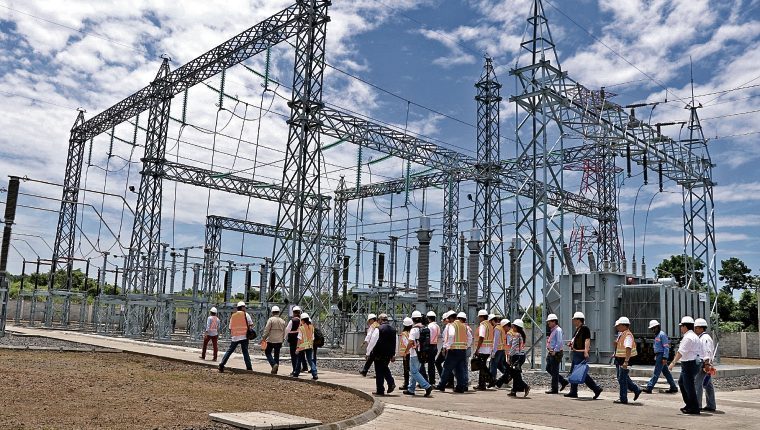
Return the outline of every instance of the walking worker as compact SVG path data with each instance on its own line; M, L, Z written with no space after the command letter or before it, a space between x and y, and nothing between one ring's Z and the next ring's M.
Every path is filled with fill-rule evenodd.
M413 326L409 335L409 353L411 376L409 383L405 387L402 394L415 396L416 385L419 384L421 388L425 390L425 397L429 397L433 389L433 387L422 374L420 370L424 363L420 359L422 349L429 346L422 345L420 342L422 329L427 328L423 323L422 314L418 311L413 311L412 318Z
M231 337L231 342L228 349L219 365L219 372L223 373L227 362L231 355L236 349L239 344L247 370L252 370L252 366L248 349L249 341L246 335L249 328L253 326L253 322L250 315L247 314L245 302L241 301L237 303L237 311L231 315L229 326Z
M511 392L507 395L515 397L517 392L522 391L525 398L529 395L530 387L523 381L521 367L525 363L525 358L524 344L526 339L526 335L524 331L524 324L522 320L518 318L512 322L512 328L507 335L507 342L510 346L508 359L508 363L511 367L511 374L513 382Z
M493 338L494 342L491 355L491 359L489 368L490 380L486 387L491 388L495 386L497 379L497 372L502 370L502 373L506 371L505 343L505 335L504 328L500 323L499 317L493 314L489 314L489 322L492 326L494 331Z
M502 343L504 346L504 351L502 363L502 376L497 379L495 385L499 388L511 381L511 370L510 366L507 362L506 358L508 355L510 350L510 346L507 340L507 334L512 328L510 320L505 318L498 323L502 330Z
M494 331L493 326L488 320L489 313L484 309L478 312L479 325L478 328L478 335L477 344L475 350L476 355L475 357L480 363L479 367L478 384L475 388L477 390L487 390L486 385L491 383L490 374L490 370L487 365L487 361L491 355L493 350L494 336Z
M552 313L548 315L546 320L550 330L550 334L547 340L547 361L546 370L551 376L551 383L550 390L546 391L546 394L557 394L565 389L568 383L564 376L560 375L560 366L563 356L563 347L564 343L562 330L558 323L558 316Z
M267 321L262 336L262 341L266 341L265 354L266 358L270 365L272 374L277 374L279 366L279 362L280 352L284 338L286 326L285 322L280 316L280 308L277 306L273 306L271 312L271 316Z
M472 328L467 323L467 316L465 312L459 312L457 315L457 320L461 321L464 325L467 332L467 339L468 339L466 352L465 353L465 358L463 374L464 374L464 390L467 391L469 390L469 382L470 372L468 368L467 364L470 360L472 353L472 349L474 337L473 335Z
M316 363L313 356L314 326L310 321L310 316L306 313L302 313L300 319L299 331L297 339L297 348L299 363L293 376L298 378L301 368L305 367L301 361L305 359L310 367L313 380L318 380Z
M426 313L427 321L427 326L430 332L430 347L426 359L426 363L422 363L423 369L426 364L427 366L427 372L428 382L433 385L435 385L436 375L436 367L438 352L439 339L441 335L441 330L439 326L436 322L436 315L434 311L430 311Z
M698 337L694 331L695 322L693 318L689 316L684 316L681 320L679 328L682 335L678 350L673 360L669 366L669 371L673 369L674 365L680 361L681 365L681 370L678 383L685 405L680 411L685 414L700 414L700 409L696 394L695 381L698 371L697 359L702 352L702 345Z
M204 338L202 350L201 359L205 361L206 352L209 341L212 343L213 351L213 361L217 361L218 349L218 332L220 321L217 315L217 308L213 306L210 310L210 315L207 319L204 334Z
M622 316L616 321L615 326L618 333L617 339L614 345L614 354L618 380L620 389L620 397L613 403L620 404L628 404L628 398L627 394L629 389L634 392L633 402L638 399L642 391L630 378L630 358L637 356L637 348L634 336L630 330L630 320L626 317Z
M367 329L365 338L362 347L367 347L366 358L365 363L363 367L359 372L362 376L366 377L369 370L373 362L373 357L370 352L368 345L372 336L374 331L378 329L380 324L377 320L378 319L376 315L372 313L369 313L367 319Z
M714 389L712 381L712 377L709 377L709 371L712 366L714 355L714 345L712 337L706 331L708 325L706 320L702 318L695 319L694 330L699 339L702 346L702 350L697 360L698 373L695 382L695 388L697 403L701 411L712 412L716 411L716 405ZM702 408L702 394L704 388L706 396L706 406Z
M443 345L446 341L448 333L449 319L450 315L453 314L453 311L446 311L442 316L442 320L443 327L441 331L441 345ZM439 375L442 377L443 369L443 364L445 360L445 352L442 347L438 352L437 357L435 361L435 365Z
M377 318L380 324L377 329L372 332L367 348L368 354L372 356L375 368L376 388L375 395L380 396L392 393L396 387L395 382L389 368L389 362L395 362L396 352L398 349L398 337L395 328L389 324L389 317L385 314L380 314ZM384 385L387 384L387 391Z
M571 373L576 365L588 360L589 356L591 337L591 333L589 329L585 324L585 315L581 312L575 312L573 316L573 323L575 327L575 333L572 339L568 342L570 346L572 354L572 366L570 372ZM593 398L597 399L603 390L602 388L598 386L591 376L587 374L585 381L586 386L594 392ZM570 392L564 397L577 398L578 384L571 384Z
M398 356L403 358L403 367L404 385L401 386L405 389L409 385L410 369L410 359L409 355L410 345L409 335L413 325L414 325L412 318L406 317L403 321L403 329L399 336L399 351Z
M291 376L298 374L296 367L300 361L298 355L297 348L298 336L300 324L300 316L302 312L301 308L295 305L292 309L292 316L285 329L289 346L292 368ZM298 370L300 371L300 366Z
M654 387L658 380L661 372L664 375L669 385L669 389L665 393L677 393L678 389L672 375L668 369L668 360L670 352L670 341L667 335L661 328L660 323L656 320L649 321L649 328L651 332L656 334L654 341L655 363L653 374L646 387L641 390L645 393L651 394Z
M436 389L443 392L452 378L456 378L456 385L453 392L460 393L464 393L467 386L465 373L467 373L466 350L471 341L471 337L463 321L467 316L462 312L456 314L452 312L449 315L449 323L447 327L443 349L445 356L442 375Z

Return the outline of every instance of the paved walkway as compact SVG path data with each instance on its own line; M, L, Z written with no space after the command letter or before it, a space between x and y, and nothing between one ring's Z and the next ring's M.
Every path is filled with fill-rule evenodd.
M717 392L718 413L684 417L678 410L682 405L681 395L645 394L634 405L613 405L616 394L605 391L597 401L590 400L590 391L581 389L581 399L567 399L563 397L543 394L546 387L535 386L532 390L529 398L509 398L504 390L461 394L435 392L431 398L403 396L399 391L382 398L386 405L385 411L379 418L356 428L365 429L425 428L430 429L472 429L574 430L634 428L673 429L689 430L702 427L712 430L725 429L760 429L760 390ZM112 338L75 332L46 330L34 328L8 327L14 331L160 357L166 357L201 364L197 348L155 344L127 339ZM368 392L374 391L374 379L356 375L320 370L320 380L352 387ZM256 354L254 358L254 370L268 372L269 367L262 354ZM241 354L234 354L227 366L233 368L244 368ZM284 363L281 372L286 372L290 364Z

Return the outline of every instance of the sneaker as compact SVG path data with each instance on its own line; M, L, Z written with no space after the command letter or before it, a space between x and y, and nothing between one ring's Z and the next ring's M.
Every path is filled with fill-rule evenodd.
M431 385L425 390L425 394L424 397L430 397L433 390L433 386Z
M595 400L599 397L603 390L602 388L599 388L597 392L596 390L593 398Z
M314 376L313 375L312 380L316 380L314 381L318 380L318 376Z
M640 390L634 394L633 402L634 400L634 402L638 399L641 394L643 390Z
M272 367L272 372L273 374L277 374L278 372L279 366L280 365L276 364Z
M716 410L715 408L705 407L704 406L701 410L701 411L708 412L715 412Z
M402 393L402 394L406 395L413 396L416 394L407 390L403 390Z
M546 393L544 394L559 394L559 391L549 390L544 392Z
M396 386L397 385L390 385L387 390L388 395L389 394L391 393L395 390Z

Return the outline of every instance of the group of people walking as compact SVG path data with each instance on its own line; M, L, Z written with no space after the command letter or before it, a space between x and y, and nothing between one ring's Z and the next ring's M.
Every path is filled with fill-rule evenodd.
M476 329L467 324L467 314L448 311L442 315L441 327L434 312L428 312L424 317L420 311L414 311L410 317L404 318L402 331L398 334L386 314L368 314L366 338L366 361L359 373L366 377L371 365L375 366L376 390L374 394L381 396L393 392L397 387L388 365L398 359L403 361L403 394L414 396L418 386L428 398L434 389L441 391L452 388L455 393L462 393L469 390L469 370L478 371L478 379L474 390L484 390L512 383L508 396L529 395L530 387L522 378L522 366L525 361L525 334L523 321L517 318L514 322L480 309ZM697 414L701 411L715 411L715 397L711 378L714 350L712 338L706 333L707 322L703 319L694 320L689 316L682 318L680 326L682 339L674 359L669 366L670 340L656 319L649 322L649 329L654 335L655 366L652 377L644 387L637 386L630 377L631 362L638 354L636 342L627 317L620 317L615 324L617 335L612 345L620 396L613 403L629 404L628 393L632 393L635 402L642 393L651 394L661 374L665 376L669 386L665 393L681 392L686 406L680 410L687 414ZM584 384L593 392L593 399L597 399L603 391L588 372L580 373L570 381L559 372L566 347L570 348L571 373L589 360L591 344L591 331L585 324L585 314L576 311L572 318L574 329L573 336L566 341L556 314L549 314L546 319L549 329L546 342L546 371L551 375L551 382L546 394L559 394L570 384L570 390L564 397L578 398L578 384ZM682 367L677 387L670 370L679 361ZM706 393L707 403L703 409L701 401L703 389Z

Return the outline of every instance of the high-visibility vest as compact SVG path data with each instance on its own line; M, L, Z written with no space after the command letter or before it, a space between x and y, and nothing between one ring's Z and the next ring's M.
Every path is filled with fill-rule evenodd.
M505 334L503 326L502 326L498 324L494 327L494 339L498 336L500 340L500 342L498 346L497 347L497 351L501 351L506 349L506 341Z
M246 312L244 311L237 311L231 316L230 325L230 332L231 336L245 336L248 328Z
M630 357L635 357L637 354L637 349L635 340L630 330L626 330L625 332L621 333L617 340L615 355L615 357L624 358L626 357L626 348L624 344L626 338L630 337L632 341L631 353Z
M297 348L301 350L311 349L313 345L314 337L314 326L311 324L306 324L302 323L299 327L299 332L301 336L298 342Z
M468 345L467 328L463 322L457 320L452 323L455 331L454 338L452 343L450 349L458 350L462 350L467 349Z
M219 322L219 318L215 316L212 316L211 322L209 325L209 331L218 331Z
M493 346L494 340L494 329L492 325L488 321L484 321L479 324L485 327L485 335L484 339L482 343L482 347L486 347Z
M399 348L399 356L403 357L407 355L409 351L409 336L410 332L408 331L403 331L400 333Z

